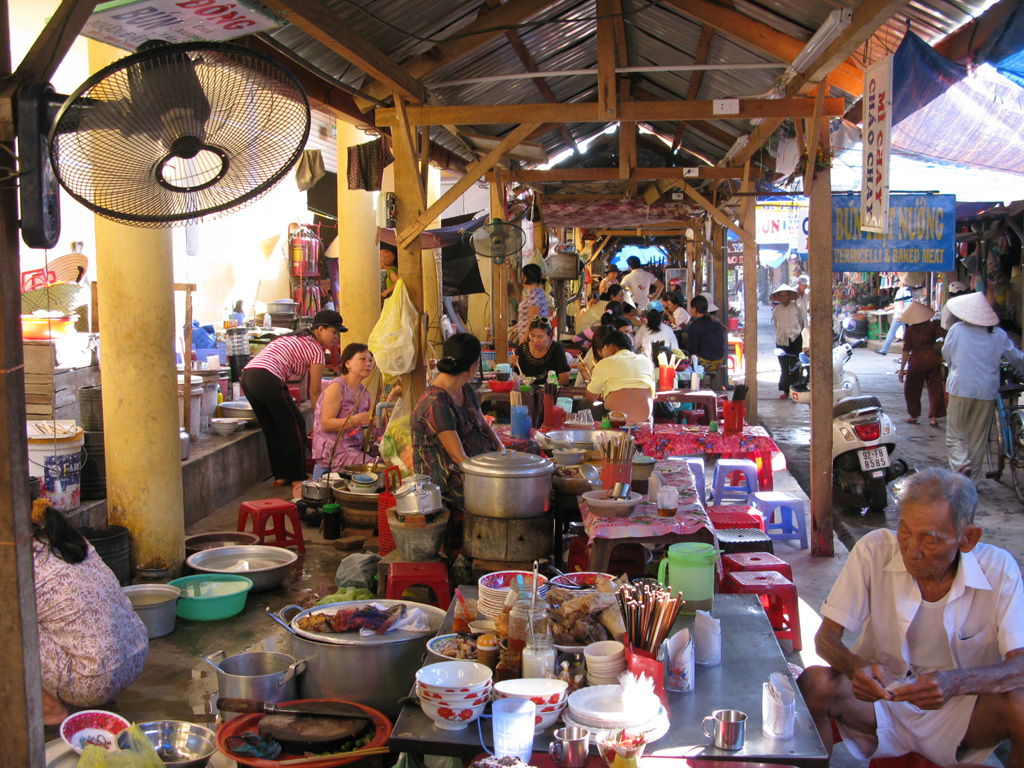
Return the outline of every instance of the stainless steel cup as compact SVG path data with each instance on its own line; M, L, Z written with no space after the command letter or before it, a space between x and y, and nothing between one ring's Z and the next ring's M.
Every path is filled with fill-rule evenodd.
M584 728L571 726L559 729L554 732L554 740L549 743L548 751L551 758L560 768L583 768L588 761L590 732Z
M703 719L702 726L705 735L712 739L714 746L720 749L733 751L741 749L744 745L745 739L745 724L747 716L744 712L737 710L717 710Z

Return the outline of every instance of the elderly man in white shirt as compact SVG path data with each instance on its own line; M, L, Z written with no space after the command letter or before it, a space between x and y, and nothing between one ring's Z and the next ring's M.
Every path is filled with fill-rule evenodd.
M943 357L949 367L946 388L948 395L946 437L949 465L952 470L967 474L977 483L983 476L988 435L994 414L994 401L999 395L1001 359L1005 358L1012 363L1018 374L1024 373L1024 355L998 325L999 319L982 293L970 293L950 299L946 305L952 316L958 319L947 331L942 350Z
M1024 766L1024 596L1019 565L1007 551L980 542L982 530L973 523L978 493L967 478L939 467L912 474L901 493L897 533L882 528L868 533L856 545L822 609L823 622L815 637L817 653L831 666L807 668L798 682L822 739L831 751L833 721L837 726L850 753L862 760L916 752L941 767L961 762L981 763L1002 740L1011 739L1009 766ZM860 636L851 649L843 642L846 631Z

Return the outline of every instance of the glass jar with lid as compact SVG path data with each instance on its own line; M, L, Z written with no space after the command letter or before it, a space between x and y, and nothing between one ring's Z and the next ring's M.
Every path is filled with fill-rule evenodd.
M546 613L546 604L540 599L535 605L531 613L530 600L523 599L516 601L510 613L509 620L509 649L517 653L521 653L525 647L528 637L532 634L547 634L549 630L549 623Z
M523 654L522 663L523 677L530 678L542 678L553 677L555 670L556 652L551 634L546 633L536 633L528 637Z

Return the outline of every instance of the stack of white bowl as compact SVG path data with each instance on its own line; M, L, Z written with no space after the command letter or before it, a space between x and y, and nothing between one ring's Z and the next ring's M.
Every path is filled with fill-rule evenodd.
M540 678L507 679L494 684L492 697L496 700L507 698L530 700L536 705L535 731L539 732L553 725L562 714L567 704L568 694L568 683L560 679Z
M492 686L491 670L485 665L468 661L449 661L426 666L417 671L415 687L422 711L434 722L435 727L448 731L460 731L478 719L489 702Z
M617 685L619 675L627 668L623 643L613 640L594 642L584 648L584 653L587 670L587 679L588 685Z
M478 611L480 615L492 620L501 614L507 594L510 589L519 589L518 582L518 577L522 577L525 591L528 595L532 588L532 573L528 571L498 571L487 574L478 579ZM542 598L546 595L547 587L547 578L542 575L538 575L538 598Z
M652 693L640 700L624 701L622 687L618 685L589 686L574 692L568 697L567 708L563 718L567 724L578 725L595 730L603 730L629 728L641 728L658 717L662 708L660 700Z

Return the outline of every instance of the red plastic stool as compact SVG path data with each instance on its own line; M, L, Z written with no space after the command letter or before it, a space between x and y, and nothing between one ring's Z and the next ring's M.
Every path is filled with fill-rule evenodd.
M446 564L439 562L395 562L388 565L387 583L385 597L389 599L400 599L405 590L411 586L425 586L431 588L436 596L436 600L432 604L444 610L448 609L451 599L451 592Z
M274 498L247 501L240 504L237 523L237 531L245 532L249 521L252 520L252 532L260 537L260 543L282 547L295 546L299 553L304 553L304 542L298 509L291 501ZM286 530L285 520L291 521L291 531ZM268 536L274 537L271 541L267 540Z
M722 559L724 569L727 573L736 572L765 571L776 571L793 582L793 575L791 566L785 561L770 553L760 552L740 552L724 555Z
M751 506L740 504L732 505L710 505L706 507L709 518L716 530L729 529L757 529L764 531L765 525L763 516Z
M792 581L776 571L752 571L727 573L725 580L726 591L736 594L755 594L759 596L778 639L790 639L795 651L803 649L800 632L798 598L796 587Z

